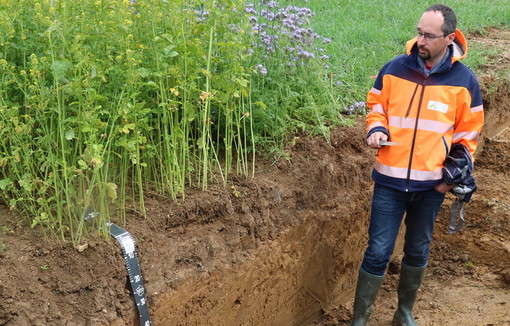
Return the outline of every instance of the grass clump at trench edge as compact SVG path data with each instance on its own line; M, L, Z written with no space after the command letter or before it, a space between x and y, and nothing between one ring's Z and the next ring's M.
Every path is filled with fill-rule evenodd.
M341 112L347 97L338 94L338 85L329 73L328 56L322 46L330 41L315 33L310 26L314 14L300 2L262 0L248 3L239 0L177 1L3 0L0 6L0 198L12 209L21 212L32 227L40 226L50 234L79 243L86 230L83 219L84 211L91 206L101 214L95 220L96 226L102 226L111 219L122 222L129 206L145 216L144 193L149 189L174 198L183 198L186 186L206 188L213 178L225 183L232 172L253 176L256 151L280 152L287 138L298 129L327 136L330 127L345 120Z

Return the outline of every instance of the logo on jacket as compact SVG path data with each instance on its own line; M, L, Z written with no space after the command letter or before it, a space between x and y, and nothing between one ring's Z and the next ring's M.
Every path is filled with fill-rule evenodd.
M438 111L443 113L447 113L448 109L448 105L440 102L434 101L429 101L427 107L428 109Z

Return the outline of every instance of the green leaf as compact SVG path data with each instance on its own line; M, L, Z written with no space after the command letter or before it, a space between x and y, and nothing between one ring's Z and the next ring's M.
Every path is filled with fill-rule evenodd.
M172 57L174 57L178 55L179 53L175 51L172 51L175 46L176 45L170 45L166 47L165 47L163 51L165 56Z
M4 191L11 185L12 185L12 181L8 178L5 179L1 180L0 181L0 188L3 192Z
M153 81L149 81L145 83L146 85L151 86L157 89L159 89L159 85L157 84Z
M109 182L105 184L107 185L106 186L107 194L110 199L115 200L117 199L117 185L114 183Z
M33 189L33 185L30 179L29 180L29 175L26 174L22 176L22 179L18 180L19 185L27 192L31 192Z
M145 78L149 76L150 74L150 72L145 68L140 68L139 71L141 77Z
M248 80L247 80L243 78L233 78L234 83L235 82L239 85L243 87L247 87L248 85Z
M63 78L69 69L72 68L72 64L70 62L66 61L59 61L57 60L52 63L50 67L56 79L58 79Z
M267 108L267 107L264 102L260 101L257 101L254 103L264 110L268 109Z
M80 169L85 170L89 169L88 168L88 164L82 159L80 159L79 161L78 159L78 164L80 168Z
M67 140L71 140L75 138L75 134L73 130L72 129L65 131L65 137Z
M170 42L174 39L173 38L172 35L166 33L164 34L163 34L160 36Z
M169 57L174 57L178 55L179 53L175 51L173 51L169 53L166 55Z
M50 33L58 29L58 26L56 24L52 24L52 25L48 27L47 32Z
M31 228L34 228L37 224L41 224L47 222L49 217L47 213L45 212L41 212L41 214L35 218L33 220L31 224Z

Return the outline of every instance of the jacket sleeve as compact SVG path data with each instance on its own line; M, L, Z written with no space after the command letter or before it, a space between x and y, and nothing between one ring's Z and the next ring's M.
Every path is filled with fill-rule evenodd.
M370 111L366 119L366 137L377 131L384 132L389 138L388 123L388 117L386 109L387 107L387 98L383 92L383 80L384 72L388 64L387 64L380 71L372 88L369 92L367 96L367 106L369 107Z
M459 143L465 146L468 150L472 157L476 149L481 130L484 123L484 116L482 100L479 84L475 76L471 75L471 81L468 87L468 91L459 93L457 100L456 116L453 139L453 143Z

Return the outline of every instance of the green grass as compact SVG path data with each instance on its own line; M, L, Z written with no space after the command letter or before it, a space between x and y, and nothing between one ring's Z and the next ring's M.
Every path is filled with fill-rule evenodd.
M310 0L307 5L316 13L316 18L313 22L313 26L319 34L333 39L327 48L332 60L332 68L345 83L349 87L354 90L358 99L362 101L373 80L369 77L377 74L382 65L397 55L405 53L405 42L415 36L416 25L424 10L429 6L438 2L409 0L392 1L370 0L365 1L347 0ZM466 34L477 32L483 32L486 27L496 26L509 28L510 24L510 2L506 0L496 0L468 1L457 0L441 2L453 8L456 13L458 21L458 28ZM485 54L489 49L470 48L468 56L463 62L473 69L483 63Z

